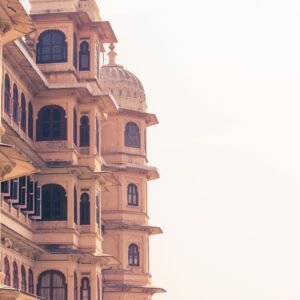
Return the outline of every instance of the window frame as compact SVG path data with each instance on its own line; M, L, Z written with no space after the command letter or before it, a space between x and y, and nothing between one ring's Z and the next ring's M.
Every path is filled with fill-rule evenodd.
M132 122L127 122L125 126L124 141L125 147L138 148L136 149L141 148L141 135L139 126L136 123Z
M133 243L131 243L128 248L128 265L134 267L139 267L140 265L140 259L139 248L137 244Z
M59 63L67 62L68 60L68 47L65 33L63 31L59 30L55 30L51 29L52 30L47 30L42 32L39 36L37 46L36 63L38 64ZM61 57L56 59L52 57L58 53L55 53L53 48L57 48L55 47L60 47L60 52ZM51 41L49 45L45 44L43 46L43 39L48 35L50 35L50 39ZM48 59L44 59L43 57L46 47L50 48L48 55L52 58ZM54 42L55 36L60 36L61 42L56 44Z
M90 47L88 41L83 41L80 43L79 58L79 70L82 71L89 71L90 69ZM87 64L85 65L83 65L83 61L84 57L87 61ZM86 48L83 47L86 46Z
M64 108L58 105L48 105L43 107L39 110L38 115L36 122L36 127L37 131L36 138L37 141L54 141L67 140L67 117L66 112ZM49 115L49 120L44 120L44 115ZM56 120L56 115L59 111L59 120ZM45 128L48 127L48 132L47 136L45 133ZM60 134L57 136L56 131Z
M11 81L9 76L6 72L5 76L4 85L4 111L8 114L10 114L11 110Z
M90 125L89 116L87 115L82 115L80 119L80 147L89 147L90 145Z
M4 271L5 275L4 284L8 286L11 286L11 278L10 267L10 263L8 258L7 255L4 259Z
M135 206L135 207L139 206L139 197L138 186L136 184L132 183L130 183L127 188L127 204L130 206Z
M91 294L90 279L87 277L83 277L81 280L80 296L80 300L90 300L91 298ZM85 290L88 292L88 298L83 298L83 294ZM85 289L84 283L87 282L87 286Z
M81 194L80 199L80 225L90 225L91 218L90 215L90 195L87 193L85 192Z

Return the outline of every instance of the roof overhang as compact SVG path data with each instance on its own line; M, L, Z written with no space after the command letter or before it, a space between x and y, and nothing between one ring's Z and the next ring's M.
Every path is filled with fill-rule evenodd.
M120 114L124 114L138 117L142 118L146 121L146 125L149 127L158 124L158 120L156 115L151 113L144 112L132 110L127 109L123 108L119 108L119 112Z
M34 173L38 172L38 170L28 158L22 153L13 146L1 143L0 144L0 164L1 176L1 180L5 180L4 181L23 176L28 176Z
M47 16L47 18L51 17L55 18L68 16L69 17L75 21L80 25L81 29L88 28L88 29L92 28L92 29L96 30L97 33L102 43L117 43L118 41L109 21L92 21L87 12L80 11L66 12L48 11L50 12L40 13L32 13L31 15L33 19L40 18L44 18L42 17Z
M146 232L150 235L162 234L163 232L161 228L159 227L145 225L135 224L126 223L118 222L105 222L105 229L112 230L123 230L142 231Z
M19 38L36 30L31 18L29 16L22 5L19 0L0 0L0 29L3 34L3 43L5 44Z
M104 283L104 292L118 292L137 293L144 293L154 295L152 294L160 293L164 293L167 291L162 288L150 286L146 285L147 286L130 285L124 284L114 284Z
M113 164L106 163L104 164L104 168L105 168L112 171L126 172L127 171L133 171L137 173L142 174L146 176L148 180L152 180L160 178L159 177L159 173L156 167L154 167L143 165L133 164L129 163L123 164Z

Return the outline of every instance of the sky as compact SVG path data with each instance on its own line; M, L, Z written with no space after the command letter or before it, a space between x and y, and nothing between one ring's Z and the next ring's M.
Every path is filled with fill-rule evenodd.
M295 0L163 0L142 1L138 0L100 0L102 19L110 21L119 41L115 49L118 53L117 62L136 74L142 81L146 91L149 111L157 114L160 124L148 130L148 149L150 164L159 167L161 179L149 183L149 211L151 224L162 227L165 234L151 237L151 269L153 285L167 289L168 293L154 296L154 300L292 300L300 298L300 136L300 2Z

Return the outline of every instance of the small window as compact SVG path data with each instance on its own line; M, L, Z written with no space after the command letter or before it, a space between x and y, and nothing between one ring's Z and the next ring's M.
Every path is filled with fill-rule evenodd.
M73 110L73 141L76 146L77 146L77 134L78 136L77 129L77 113L75 107Z
M56 184L47 184L42 187L42 220L45 221L54 221L67 220L67 200L66 193L65 189L61 186Z
M74 188L74 223L77 224L78 220L78 214L77 199L77 191L75 187Z
M139 266L139 250L137 245L135 244L130 244L128 251L128 256L129 266Z
M73 35L73 64L75 68L76 70L77 68L77 37L75 33Z
M22 92L21 97L21 128L26 134L26 122L27 124L26 116L27 118L26 111L26 102L24 94Z
M97 195L96 198L96 222L98 225L99 227L100 225L100 206L99 195Z
M81 196L80 201L80 224L83 225L89 225L90 223L90 205L89 196L87 193L83 193Z
M67 288L66 279L63 273L57 271L51 270L52 271L47 271L41 274L40 275L38 281L38 295L43 298L49 300L67 300Z
M10 286L11 284L10 266L10 265L9 261L7 257L5 257L4 262L4 268L5 278L4 282L6 286Z
M37 49L37 64L51 63L66 62L67 60L67 46L66 37L64 33L58 30L47 30L40 35L38 40Z
M18 89L15 83L13 86L13 119L17 124L19 120L18 116L19 112L19 101L18 97L19 97Z
M21 290L25 292L27 292L27 284L26 275L26 271L24 266L22 266L21 269Z
M79 68L81 71L85 71L90 70L90 55L89 46L88 42L85 41L80 44L79 61Z
M31 140L33 140L33 107L31 101L29 101L28 106L28 135Z
M139 128L136 123L130 122L126 124L125 131L125 146L129 147L140 148L140 132Z
M90 300L90 285L89 278L85 277L83 279L82 277L81 284L81 300Z
M36 129L37 127L37 141L58 140L67 140L67 122L65 110L61 107L56 105L52 105L50 106L46 106L41 109L38 114L37 124Z
M28 286L29 292L30 294L34 294L34 280L33 273L31 269L29 269L28 276Z
M14 262L13 265L13 288L18 289L19 289L19 280L18 267L16 262Z
M82 116L80 120L80 147L88 147L90 144L90 129L89 120L88 116Z
M129 184L128 187L128 197L127 195L128 201L128 205L137 206L138 206L138 190L136 185L134 184Z
M96 139L96 144L97 154L100 154L100 137L99 126L99 122L97 117L96 120L96 137L95 141Z
M5 112L9 114L11 110L11 104L10 106L11 96L11 86L9 77L6 73L5 78L5 85L4 98L5 96L4 102L4 106Z

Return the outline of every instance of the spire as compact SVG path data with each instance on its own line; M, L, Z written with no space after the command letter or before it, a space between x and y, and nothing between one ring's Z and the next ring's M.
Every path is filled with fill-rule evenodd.
M108 54L109 60L109 65L116 65L115 59L117 55L118 54L114 51L115 47L115 46L112 42L109 47L110 50Z

